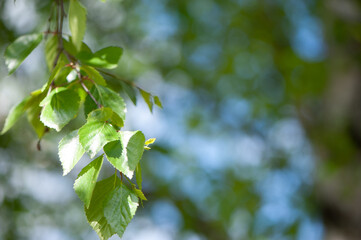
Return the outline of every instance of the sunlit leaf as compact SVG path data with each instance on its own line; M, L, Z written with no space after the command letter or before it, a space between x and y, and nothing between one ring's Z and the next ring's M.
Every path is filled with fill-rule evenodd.
M72 36L72 41L74 45L78 51L81 49L82 41L84 37L86 28L86 18L87 12L85 7L77 0L70 0L69 11L69 26Z
M9 71L9 74L12 74L20 65L31 52L38 46L41 41L43 37L43 36L42 32L38 34L34 34L24 35L18 38L6 48L4 58L5 58L5 62Z
M56 130L59 131L71 120L76 116L79 109L80 102L80 98L77 92L73 91L72 89L62 88L56 88L39 104L44 107L40 116L40 120L47 126Z
M82 169L78 176L74 184L74 189L77 194L82 201L83 201L86 208L88 208L90 204L95 186L103 161L103 156L99 156L99 157L92 161L92 162ZM100 196L96 196L94 197L98 197Z
M64 137L59 143L59 156L63 169L63 175L65 175L69 173L80 159L83 155L86 152L80 143L79 140L78 130L75 130Z
M92 117L88 117L87 123L79 129L79 138L80 142L86 151L90 156L90 157L94 157L102 148L106 143L113 141L118 139L118 134L114 127L113 127L106 121L99 120L98 118Z
M104 151L110 163L117 169L131 179L133 176L133 174L142 156L144 149L145 137L141 131L133 131L135 132L127 131L119 132L119 139L108 143L104 147Z

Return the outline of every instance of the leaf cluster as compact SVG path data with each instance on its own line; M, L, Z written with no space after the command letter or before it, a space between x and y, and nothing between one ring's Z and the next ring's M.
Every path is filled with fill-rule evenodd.
M122 47L110 46L94 52L83 42L86 29L87 9L77 0L70 0L67 14L64 9L64 4L62 0L53 2L57 14L49 19L55 22L55 29L50 28L44 33L37 33L21 36L8 46L5 52L5 61L10 74L14 73L29 54L39 45L41 41L45 39L45 59L50 72L49 77L42 88L34 91L16 106L11 109L1 133L6 133L18 120L22 115L26 113L28 120L40 139L51 129L59 132L71 121L79 115L79 111L83 106L86 117L86 121L83 126L65 135L59 144L59 156L64 175L68 174L86 153L93 159L87 166L82 169L74 183L74 190L83 202L86 215L89 223L97 233L101 239L108 239L114 234L122 235L130 221L134 216L140 200L146 200L142 190L142 181L140 161L145 149L149 150L148 145L153 143L155 139L145 140L144 134L140 131L122 131L126 116L126 105L124 99L107 84L104 75L116 78L118 77L103 70L116 68L123 52ZM123 81L121 85L132 101L136 104L136 90L138 90L152 112L153 104L163 107L159 98L145 91L129 81ZM115 167L115 175L98 182L98 177L105 158ZM65 16L67 16L71 35L67 38L63 37L62 29ZM136 185L130 181L136 175ZM128 180L129 184L123 183L123 176ZM117 174L119 170L121 179Z

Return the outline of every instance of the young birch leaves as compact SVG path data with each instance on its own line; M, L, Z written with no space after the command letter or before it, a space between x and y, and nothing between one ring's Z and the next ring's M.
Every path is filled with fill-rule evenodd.
M61 131L70 121L78 116L79 109L83 109L87 120L81 127L66 134L60 142L58 152L64 176L72 170L86 152L93 160L81 170L74 184L74 190L83 202L85 213L89 223L102 240L106 240L115 234L122 236L127 226L135 214L140 200L147 200L142 191L142 181L140 160L145 149L149 150L148 145L153 143L155 139L145 140L144 134L140 131L122 131L126 115L126 107L125 102L121 96L107 85L105 75L120 79L123 87L132 101L136 104L136 90L138 90L152 112L153 104L163 107L158 97L138 87L132 82L119 78L112 74L99 69L112 69L116 68L123 52L123 48L112 46L106 47L94 53L83 41L86 27L86 8L77 0L70 0L68 12L64 12L64 0L56 1L58 14L52 17L50 21L56 21L56 29L48 29L45 33L54 33L53 37L48 35L45 47L45 58L50 73L42 88L33 92L21 102L11 109L1 133L6 133L18 120L26 112L28 119L40 139L50 130ZM20 36L5 50L5 62L9 70L9 74L13 73L24 60L39 44L43 38L43 33ZM105 160L110 162L121 177L116 174L101 181L97 180ZM71 35L68 39L64 38L62 31L63 21L67 15ZM131 180L136 174L136 184L132 182L124 183L123 177ZM99 157L95 158L98 153L102 153Z
M101 116L94 116L90 114L87 120L87 123L79 129L79 140L85 150L90 156L92 158L102 149L105 144L111 141L117 140L118 134L115 128L108 123L108 121L112 114L111 110L108 108L102 108L101 111L104 112L100 114L110 114L105 116L107 117ZM108 113L104 113L105 111L109 111Z
M118 140L109 143L104 147L104 151L110 163L117 169L121 172L125 174L128 178L132 178L135 170L142 156L144 149L145 138L142 132L138 131L133 132L127 131L123 131L118 134Z

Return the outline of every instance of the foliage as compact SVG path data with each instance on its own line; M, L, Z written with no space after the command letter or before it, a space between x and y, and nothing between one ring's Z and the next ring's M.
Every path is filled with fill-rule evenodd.
M326 231L327 227L321 223L318 213L335 205L335 217L345 201L334 201L352 193L358 186L357 179L348 174L340 175L346 182L341 181L339 194L326 193L326 205L313 195L328 189L314 183L314 176L327 177L319 164L314 169L314 153L319 153L332 164L328 169L335 176L343 162L358 173L357 167L350 166L346 160L356 152L349 137L359 118L355 118L350 128L349 114L342 114L346 119L340 121L343 128L330 126L328 122L336 118L323 113L333 109L354 110L357 103L351 108L338 106L360 91L348 84L347 69L357 67L357 48L360 40L356 15L354 25L347 24L354 15L341 11L333 12L327 5L339 9L355 0L333 2L310 0L288 0L266 1L238 0L214 1L179 1L173 0L113 1L81 0L88 12L86 40L92 50L82 43L81 52L96 51L108 46L124 46L121 65L111 73L123 76L117 79L98 67L79 67L99 85L106 86L135 102L139 89L126 79L136 79L148 89L156 89L164 94L165 111L156 112L152 118L148 112L133 114L147 104L142 103L133 111L128 104L127 124L132 125L131 130L141 129L146 133L161 138L141 160L141 172L146 180L142 190L151 201L148 206L137 210L138 218L126 233L130 238L147 239L149 230L168 235L170 239L322 239L321 231ZM17 128L0 138L3 163L11 167L0 167L0 187L5 186L5 200L0 196L0 224L7 237L0 232L0 239L20 239L34 236L34 229L39 228L39 220L22 222L40 212L42 219L51 219L40 226L53 228L74 239L90 239L88 227L84 223L78 201L74 201L72 210L63 215L64 204L68 206L73 199L52 204L47 199L48 211L41 211L45 204L37 198L39 194L12 183L19 166L35 170L27 179L32 179L39 174L38 166L55 176L59 171L56 156L49 151L55 142L50 140L56 133L46 134L42 142L44 151L40 154L28 147L33 137L26 128ZM11 2L12 12L26 1L36 8L28 13L41 15L37 22L46 24L51 1L32 0L6 1L0 1L3 16L0 20L1 48L20 34L36 31L35 20L30 28L13 26L24 18L7 17L8 7L4 2ZM25 73L36 69L36 73L29 75L32 84L43 78L45 63L28 59L17 74L17 82L12 76L2 79L5 86L0 94L2 109L8 108L8 102L19 96L3 100L11 91L23 95L22 88L19 84ZM49 34L45 46L56 51L46 51L48 58L56 58L58 37ZM85 65L89 57L78 55L72 39L66 37L62 44ZM43 133L43 124L37 120L41 110L36 104L32 117L38 132ZM72 120L62 131L77 129L84 116L80 110L77 121ZM330 102L326 89L340 90L339 99ZM333 219L350 229L361 229L350 225L349 219L341 216ZM77 159L77 152L85 151L82 146L72 151L74 158L67 163L69 169ZM59 186L75 175L84 163L80 162L70 174ZM330 77L342 79L333 87L328 86ZM48 199L62 190L54 191L43 189ZM59 75L68 74L69 69L59 67ZM103 164L99 179L109 169ZM134 174L140 190L138 174L138 165ZM317 143L311 146L307 138L316 139ZM68 140L77 144L79 140L70 136ZM346 21L339 20L339 14L345 15ZM41 91L33 94L42 100ZM81 95L81 103L85 102L86 95ZM74 70L69 79L76 78ZM29 57L39 58L36 52ZM325 120L318 123L315 118ZM143 225L145 218L149 225Z
M154 143L154 139L146 141L142 131L121 131L125 120L126 106L122 97L107 84L103 75L115 76L103 70L116 68L123 51L120 47L111 46L103 48L93 53L89 47L83 42L86 26L87 9L77 0L70 0L68 10L66 14L63 0L55 0L53 4L56 14L50 16L49 21L55 25L55 29L51 29L51 23L46 32L30 34L21 36L8 46L5 52L5 62L11 75L31 52L45 39L45 56L50 75L48 80L41 89L34 91L10 111L3 128L1 134L6 133L26 111L28 120L38 135L40 148L40 140L51 128L59 132L71 121L79 115L79 111L83 106L86 117L86 122L82 127L67 134L59 143L59 156L65 176L71 171L85 153L95 159L82 169L74 183L74 190L84 203L84 209L89 222L101 239L108 239L114 234L122 235L135 213L138 206L138 198L145 200L141 184L142 180L140 162L144 149L149 149L148 144ZM156 105L162 107L160 99L141 89L132 83L124 80L123 84L132 101L136 102L135 90L139 90L152 112L153 100ZM97 181L105 156L114 167L116 174L102 181ZM69 28L72 34L65 38L62 30L65 16L68 16ZM138 188L130 181L135 171ZM123 175L130 183L123 183ZM117 174L118 170L120 174L120 179Z

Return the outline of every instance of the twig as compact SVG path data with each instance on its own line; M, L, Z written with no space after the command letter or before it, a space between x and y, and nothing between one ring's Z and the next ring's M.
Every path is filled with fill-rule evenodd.
M58 51L55 59L53 63L53 68L55 68L57 64L62 53L64 53L70 63L70 67L71 65L77 72L80 84L87 94L88 94L100 109L102 106L95 98L91 93L84 83L83 78L80 72L72 62L73 62L74 57L65 50L63 44L63 25L64 17L66 16L64 8L64 0L56 0L57 6L57 26L55 34L59 35L58 36ZM55 84L53 79L50 85L48 93L50 93ZM48 31L48 33L52 33L53 32Z
M103 107L95 98L91 93L84 83L82 79L82 75L81 75L80 71L79 71L76 69L78 77L80 81L80 83L82 87L85 91L92 99L96 104L99 107L97 108L101 108Z

